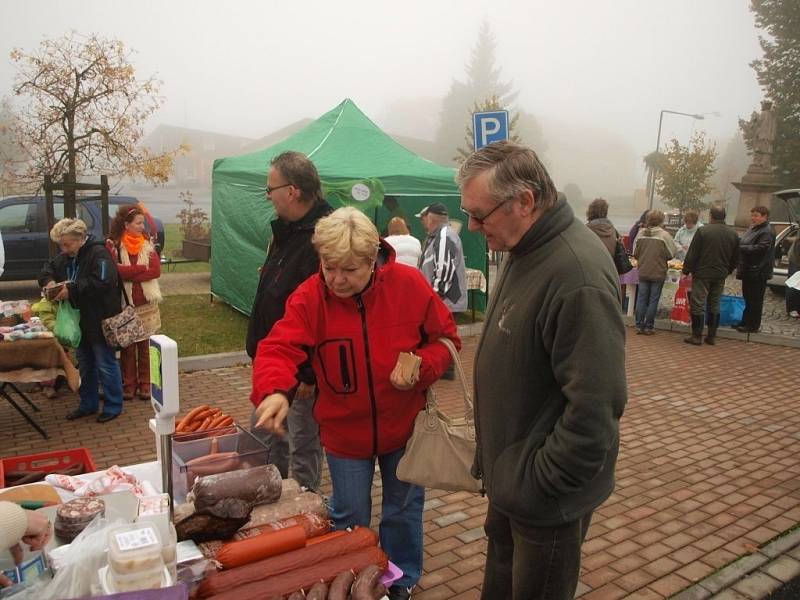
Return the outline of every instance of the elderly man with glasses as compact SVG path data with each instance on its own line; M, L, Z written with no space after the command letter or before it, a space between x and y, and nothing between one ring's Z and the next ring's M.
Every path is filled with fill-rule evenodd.
M474 362L475 416L478 446L472 474L481 479L489 499L485 528L488 544L482 599L573 599L580 569L580 550L594 510L612 493L619 442L619 423L627 398L624 358L625 331L620 310L619 279L612 260L599 238L575 217L565 198L558 196L552 181L533 150L512 142L496 142L470 155L461 166L457 177L470 230L483 233L490 249L508 252L492 292Z
M246 350L251 359L255 357L259 342L265 338L277 321L283 317L287 298L304 281L319 270L319 259L311 241L316 221L332 212L332 207L323 199L320 179L314 164L300 152L286 151L271 160L267 178L266 199L272 203L276 219L271 222L272 235L264 265L260 268L260 276L247 331ZM294 399L287 420L287 437L282 437L254 427L253 431L270 449L269 460L278 467L283 477L287 477L290 463L293 478L309 489L318 490L321 479L322 452L319 439L319 430L311 412L315 381L309 361L302 366L298 374L299 386L290 392Z

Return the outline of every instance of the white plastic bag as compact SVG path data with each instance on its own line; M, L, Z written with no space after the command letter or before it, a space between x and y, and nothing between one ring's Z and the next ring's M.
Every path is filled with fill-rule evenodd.
M796 290L800 290L800 271L795 273L785 281L785 285L792 288Z

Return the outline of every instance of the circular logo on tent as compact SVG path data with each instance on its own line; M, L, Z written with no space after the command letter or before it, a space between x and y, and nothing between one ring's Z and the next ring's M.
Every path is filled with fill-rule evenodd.
M351 195L356 201L363 202L369 199L371 192L369 188L366 184L362 183L356 183L351 189Z

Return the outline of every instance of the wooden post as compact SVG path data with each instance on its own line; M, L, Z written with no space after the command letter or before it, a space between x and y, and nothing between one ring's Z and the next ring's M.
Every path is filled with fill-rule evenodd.
M49 253L49 258L51 259L56 256L57 252L56 242L49 238L49 233L52 229L55 223L53 197L53 187L51 175L45 175L44 182L45 198L46 202L45 206L46 216L46 222L49 244L48 243Z
M106 175L101 175L101 188L100 201L102 220L102 229L104 236L108 237L109 231L109 221L108 198L109 187L108 184L108 179Z

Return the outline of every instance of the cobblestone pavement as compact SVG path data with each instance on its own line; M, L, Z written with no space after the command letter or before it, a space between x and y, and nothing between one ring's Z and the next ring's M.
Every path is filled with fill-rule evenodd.
M783 293L773 291L768 287L765 294L761 333L800 338L800 319L794 319L788 316L785 306L785 299ZM674 303L674 297L677 290L677 284L665 284L659 304L659 308L657 318L667 320ZM724 295L741 296L741 281L730 275L726 281Z
M685 590L683 599L710 597L707 587L691 587L742 556L760 557L769 542L800 523L800 413L796 408L798 349L720 338L716 346L691 347L682 342L683 334L658 330L653 337L638 336L628 327L628 357L629 403L621 424L621 448L615 493L596 512L584 547L579 596L587 600L665 598ZM63 416L77 404L75 395L64 393L52 401L33 393L32 397L43 411L35 416L51 435L47 441L38 436L7 403L0 404L0 457L80 446L88 446L99 468L155 459L155 441L146 424L153 410L139 400L127 402L123 416L103 426L91 420L65 421ZM477 495L428 490L425 514L425 572L415 599L478 598L486 547L482 527L487 501ZM180 374L181 400L186 409L204 403L214 403L243 423L249 416L250 369L244 366ZM760 598L764 587L744 587L741 572L718 590L719 598ZM451 414L460 407L456 383L446 382L439 385L444 409ZM471 368L477 338L466 338L462 355L468 372ZM374 491L376 517L381 486L377 484ZM327 475L323 491L331 492Z

